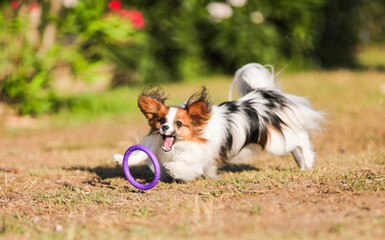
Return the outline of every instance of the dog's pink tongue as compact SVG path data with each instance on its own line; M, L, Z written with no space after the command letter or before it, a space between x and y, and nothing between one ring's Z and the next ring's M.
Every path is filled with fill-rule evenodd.
M166 137L164 140L163 144L163 148L167 151L170 151L173 144L174 138L175 137Z

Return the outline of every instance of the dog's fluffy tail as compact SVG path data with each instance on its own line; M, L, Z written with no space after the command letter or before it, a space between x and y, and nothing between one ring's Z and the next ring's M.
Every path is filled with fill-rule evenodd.
M274 80L275 76L274 75L274 68L270 65L263 65L256 63L250 63L237 70L234 77L233 81L230 87L229 94L229 102L233 99L231 98L233 88L236 83L239 83L238 90L239 94L242 96L246 95L249 92L254 89L262 88L269 89L279 87L275 85ZM270 72L268 68L272 69Z
M229 91L229 101L231 101L231 96L234 85L238 83L238 93L243 96L255 89L272 89L279 90L279 84L275 83L274 68L270 65L263 65L256 63L250 63L237 70ZM323 121L325 113L313 110L312 106L308 99L290 94L280 92L288 100L289 106L287 110L282 118L292 122L293 128L296 124L297 127L311 131L320 130L319 123Z

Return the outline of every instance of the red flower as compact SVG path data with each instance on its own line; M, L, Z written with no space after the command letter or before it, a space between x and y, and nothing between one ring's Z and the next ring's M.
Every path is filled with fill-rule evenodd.
M29 6L29 10L30 12L36 10L40 8L39 4L35 2L36 3L31 3Z
M144 27L145 25L145 21L141 12L137 10L133 10L132 9L130 18L133 25L136 29L140 29Z
M120 9L118 12L119 16L130 20L134 28L139 29L143 28L145 25L145 21L143 17L141 12L137 10L132 10Z
M115 0L113 0L109 2L108 7L109 9L115 11L113 10L117 10L120 9L122 4L121 1Z
M10 7L13 9L17 9L19 6L19 1L15 0L10 2Z

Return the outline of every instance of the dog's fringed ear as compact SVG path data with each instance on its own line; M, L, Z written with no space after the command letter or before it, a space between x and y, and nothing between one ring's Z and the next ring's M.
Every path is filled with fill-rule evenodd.
M147 119L150 120L157 118L160 112L165 110L165 108L164 103L166 99L165 94L162 88L158 87L153 87L143 91L138 100L138 106Z
M140 96L143 96L151 98L156 100L163 104L164 104L167 99L166 95L163 89L159 86L152 86L154 87L150 87L144 90L143 91Z
M187 111L187 112L191 119L193 124L196 125L200 125L207 121L209 118L210 113L212 104L208 93L208 90L203 86L200 91L199 91L191 96L187 102L186 106L185 107Z
M157 117L159 112L161 111L163 104L155 99L149 97L141 96L138 100L138 105L140 109L147 119L151 120L152 119Z

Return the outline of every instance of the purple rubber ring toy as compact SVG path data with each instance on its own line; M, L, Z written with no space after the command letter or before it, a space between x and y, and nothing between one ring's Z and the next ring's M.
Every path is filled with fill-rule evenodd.
M158 161L154 153L148 148L142 145L134 145L127 149L127 150L124 155L123 162L123 169L126 177L129 182L135 187L142 190L148 190L156 186L160 178L160 166ZM146 185L138 183L132 176L129 169L128 162L129 157L134 150L140 150L146 153L150 158L154 166L154 170L155 174L154 178L150 183Z

